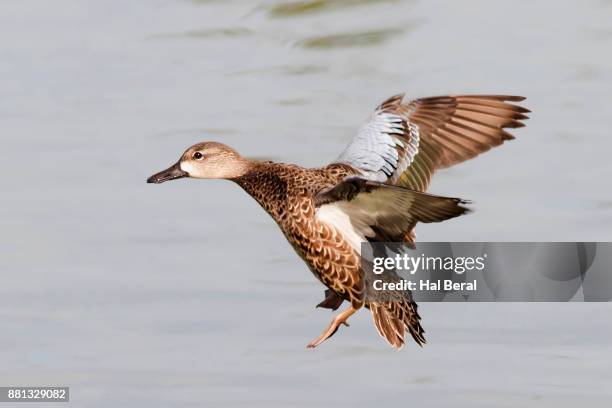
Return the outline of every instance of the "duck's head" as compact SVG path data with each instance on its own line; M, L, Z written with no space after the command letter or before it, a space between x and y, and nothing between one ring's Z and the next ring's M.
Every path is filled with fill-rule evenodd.
M206 179L230 179L239 177L245 173L248 169L249 161L240 156L236 151L228 146L215 142L203 142L189 147L183 154L177 163L167 169L153 175L147 179L147 183L162 183L166 181L186 177Z

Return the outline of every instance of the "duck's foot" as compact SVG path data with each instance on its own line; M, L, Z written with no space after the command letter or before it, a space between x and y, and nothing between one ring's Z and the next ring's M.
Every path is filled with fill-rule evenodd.
M330 324L322 334L318 337L310 342L307 346L307 348L315 348L324 341L334 335L342 323L343 324L348 327L349 325L347 322L348 318L358 310L351 306L347 309L339 314L332 320Z
M344 300L344 299L340 297L337 293L330 289L325 289L325 299L316 306L316 308L322 307L323 308L328 308L334 310L334 311L340 307Z

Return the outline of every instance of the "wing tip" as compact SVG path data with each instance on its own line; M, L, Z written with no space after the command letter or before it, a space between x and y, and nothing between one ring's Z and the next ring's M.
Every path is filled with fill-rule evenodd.
M527 99L525 98L527 97L515 95L504 95L507 99L504 100L515 102L521 102Z
M458 216L462 215L466 215L475 211L471 208L466 206L472 204L472 201L470 200L458 199L457 207L459 208Z

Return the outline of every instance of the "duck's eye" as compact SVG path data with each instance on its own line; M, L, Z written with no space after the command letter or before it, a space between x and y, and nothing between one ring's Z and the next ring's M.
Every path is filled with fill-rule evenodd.
M200 152L196 152L193 154L193 158L197 160L199 160L203 158L203 154Z

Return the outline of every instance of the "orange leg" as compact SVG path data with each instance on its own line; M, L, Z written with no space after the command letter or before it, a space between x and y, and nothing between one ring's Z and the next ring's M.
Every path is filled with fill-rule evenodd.
M343 325L348 326L350 325L346 322L350 316L358 310L351 306L340 313L334 318L330 324L319 337L311 341L307 346L307 348L314 348L333 335L338 329L341 324L345 324Z

